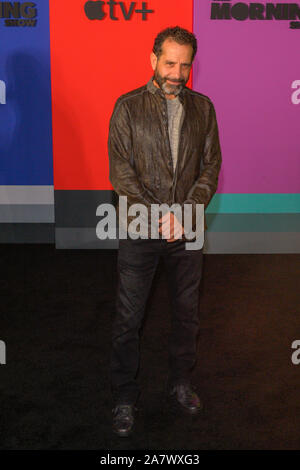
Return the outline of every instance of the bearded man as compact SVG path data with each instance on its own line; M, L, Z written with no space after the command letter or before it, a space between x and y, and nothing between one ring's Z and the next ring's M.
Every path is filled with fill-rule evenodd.
M138 203L144 205L151 215L153 204L179 204L182 208L186 205L191 205L194 228L197 205L202 204L205 210L216 191L221 163L221 153L215 109L210 98L187 87L192 65L197 49L197 42L194 34L178 26L165 29L156 36L150 58L154 74L146 85L120 96L116 102L110 122L108 143L110 180L118 196L126 196L129 207ZM199 303L199 289L202 273L203 249L186 250L183 223L171 210L159 219L158 238L149 229L137 239L130 229L130 216L122 229L128 229L128 237L119 239L118 266L118 282L116 304L116 314L113 325L110 369L111 387L114 402L113 415L113 430L120 436L128 436L133 428L140 388L137 379L139 364L139 334L151 285L160 257L163 258L167 272L172 312L172 324L169 336L169 360L165 383L167 397L188 413L198 413L203 405L191 382L191 374L196 362L197 337L199 329L198 307Z

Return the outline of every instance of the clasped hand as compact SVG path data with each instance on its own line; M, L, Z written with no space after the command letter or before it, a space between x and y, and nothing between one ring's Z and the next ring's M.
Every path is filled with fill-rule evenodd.
M165 239L169 234L170 236L171 237L166 240L169 242L173 242L180 238L183 234L184 233L184 229L176 217L173 212L168 212L158 220L161 224L159 228L159 232L162 233L162 234Z

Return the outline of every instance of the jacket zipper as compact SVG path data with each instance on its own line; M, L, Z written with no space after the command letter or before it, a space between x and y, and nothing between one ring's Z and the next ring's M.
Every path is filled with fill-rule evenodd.
M173 161L171 148L169 136L168 114L167 101L165 100L167 100L164 96L164 110L165 108L164 115L166 116L165 119L165 124L167 139L169 151L170 159L171 157L172 167L173 178L172 185L172 191L173 189L174 181L176 172L176 168L175 171L175 175L174 172L174 166ZM173 196L172 197L173 199Z
M177 180L176 182L177 177L179 162L179 158L181 147L183 131L183 128L186 117L184 113L184 118L181 125L179 140L178 145L177 160L175 172L173 180L173 187L172 200L172 204L175 203L175 192L176 186ZM185 113L185 111L183 108L183 112Z

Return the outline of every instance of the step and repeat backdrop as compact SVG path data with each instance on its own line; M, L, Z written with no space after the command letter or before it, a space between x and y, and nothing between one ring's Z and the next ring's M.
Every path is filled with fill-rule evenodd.
M110 183L107 147L108 125L115 101L120 95L145 84L151 78L150 54L155 36L164 27L179 25L194 32L198 40L198 51L188 86L210 97L214 104L217 116L223 160L218 189L206 211L208 229L205 235L204 251L208 253L300 253L300 68L299 56L300 34L300 2L247 2L199 0L98 1L90 0L37 0L33 2L0 2L0 243L55 243L57 248L118 248L118 240L100 240L97 236L97 225L101 219L99 208L103 203L117 203L117 198Z

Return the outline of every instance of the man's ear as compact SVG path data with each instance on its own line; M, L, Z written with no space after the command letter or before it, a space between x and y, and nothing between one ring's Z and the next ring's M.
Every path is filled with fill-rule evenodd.
M157 61L157 57L152 51L150 55L150 60L153 71L154 70L156 69Z

